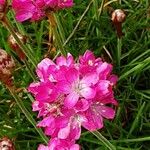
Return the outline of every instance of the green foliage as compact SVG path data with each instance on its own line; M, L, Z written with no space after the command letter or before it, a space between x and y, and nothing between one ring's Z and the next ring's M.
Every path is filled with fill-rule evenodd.
M114 73L119 76L118 86L115 89L115 96L119 103L119 105L116 109L116 118L112 121L105 121L105 128L101 129L100 132L104 137L97 135L95 136L88 131L84 131L78 143L82 146L82 150L104 150L111 149L110 143L118 150L146 150L150 149L150 101L150 39L150 11L150 4L149 0L134 0L130 1L124 0L112 0L108 1L104 0L91 0L83 1L75 0L75 4L73 8L61 11L55 14L57 26L55 37L58 40L50 41L53 37L49 24L46 20L34 23L27 22L22 24L17 23L14 19L14 15L12 11L9 10L8 17L15 29L26 36L28 40L27 44L25 45L29 58L27 62L21 62L8 45L7 40L9 33L1 24L0 29L0 34L1 38L0 43L0 47L4 49L15 58L17 66L14 75L14 80L15 84L18 89L18 95L21 99L23 104L34 119L37 121L36 117L36 113L32 113L31 106L33 99L31 95L27 93L26 89L31 82L36 78L34 75L35 68L34 64L36 64L46 55L52 58L54 56L48 51L55 47L57 51L55 55L61 52L61 48L77 57L87 49L91 49L96 55L101 57L114 65ZM7 136L15 140L16 150L36 150L38 143L44 143L43 138L38 133L34 127L25 116L9 92L4 85L0 84L0 137ZM111 10L119 8L124 9L126 13L126 19L123 25L123 29L124 35L121 40L118 40L115 29L111 21ZM119 57L117 55L118 50L121 52ZM120 65L117 64L119 58L120 64ZM111 2L108 7L107 2ZM105 142L104 136L108 141Z

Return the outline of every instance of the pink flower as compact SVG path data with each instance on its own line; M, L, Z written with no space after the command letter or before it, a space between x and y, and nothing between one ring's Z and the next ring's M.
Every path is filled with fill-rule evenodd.
M41 61L38 65L36 71L40 81L35 83L31 83L28 89L34 96L36 100L32 103L33 111L38 111L38 117L42 117L42 121L39 122L37 126L44 128L45 134L51 136L51 140L48 145L49 146L40 145L38 149L40 150L44 149L49 150L78 150L79 146L74 142L79 139L81 134L81 126L91 131L101 129L104 125L104 119L113 119L115 116L115 110L110 106L114 105L117 106L117 102L114 97L113 88L117 81L117 76L112 73L112 65L102 61L100 58L95 58L94 54L90 51L86 51L84 55L80 57L79 61L75 62L71 54L68 54L67 57L61 56L56 59L56 63L51 60L47 58Z
M50 150L49 147L42 144L40 144L38 148L38 150Z
M5 3L5 0L0 0L0 4L2 7Z
M58 8L62 8L60 9L64 8L71 7L73 6L73 0L58 0Z
M56 99L57 94L55 90L54 92L55 89L54 84L50 82L40 82L36 83L31 83L28 89L31 93L33 93L36 99L37 100L41 102L41 103L46 102L50 102Z
M70 67L75 65L73 64L75 63L73 58L71 54L69 52L66 58L63 56L61 56L56 59L56 63L59 67L64 66Z
M80 65L79 63L80 67L80 72L84 74L87 73L92 72L96 72L97 66L98 66L103 63L101 59L102 58L98 58L96 59L94 55L91 51L87 50L84 54L84 55L79 57Z
M64 104L66 107L70 108L74 107L77 102L78 102L79 98L83 98L88 99L94 98L95 94L96 93L94 88L92 88L98 81L98 75L95 73L85 75L82 79L82 77L77 69L73 68L71 68L66 72L65 79L61 81L57 84L59 90L60 90L65 94L67 95L65 99Z
M16 14L16 17L17 21L22 22L26 20L31 19L31 21L34 20L32 21L36 21L43 17L44 17L45 14L37 4L36 6L36 2L31 0L13 0L12 3L12 7L14 10Z
M82 113L84 114L81 115L84 115L86 119L84 119L83 123L82 121L82 126L87 129L91 131L97 130L102 128L103 126L103 120L104 120L103 118L109 119L113 119L115 115L115 111L110 107L106 106L102 103L101 102L100 100L95 100L97 101L93 102L92 103L89 108L89 109Z
M39 145L38 150L79 150L80 149L79 145L74 143L74 141L68 140L62 140L58 138L52 138L49 142L48 146L45 146L41 144Z
M73 6L73 0L65 0L67 1L61 0L63 1L57 0L13 0L12 3L12 7L14 10L16 14L16 17L17 21L22 22L30 19L32 21L37 21L41 19L46 16L46 12L50 10L50 11L55 10L71 7Z
M42 60L37 66L36 72L41 82L43 82L49 80L52 82L55 81L54 77L56 73L57 69L55 63L51 60L47 58L46 58Z

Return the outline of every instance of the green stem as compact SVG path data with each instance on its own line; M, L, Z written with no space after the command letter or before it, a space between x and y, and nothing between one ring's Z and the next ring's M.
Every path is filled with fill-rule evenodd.
M32 54L31 55L30 49L27 49L29 48L25 46L22 42L21 40L20 42L20 40L16 34L14 29L12 25L9 20L8 20L6 16L5 16L3 20L3 21L5 24L7 28L15 39L18 44L18 45L28 58L30 60L34 67L36 67L36 63L37 64L36 60Z
M106 147L110 150L116 150L115 146L110 143L100 132L96 131L92 132L92 134L94 134Z
M33 118L29 111L27 110L22 101L17 95L12 87L9 87L7 86L8 89L11 94L15 100L17 104L28 120L33 126L35 129L39 134L45 143L48 143L48 139L44 134L42 130L36 127L36 122Z
M56 45L62 54L62 55L66 56L67 54L67 53L64 48L63 45L63 43L61 37L58 32L58 24L56 23L56 19L53 13L51 12L52 13L47 13L47 16L49 20L50 26L50 27L52 30L52 32L54 36L54 40L56 41Z
M24 62L26 66L28 72L33 80L36 81L37 78L36 77L33 71L29 65L27 61L28 60L24 60Z
M117 66L119 72L120 70L120 64L121 56L122 42L122 38L118 38L117 41Z
M61 51L62 55L66 56L67 54L67 53L64 48L63 45L63 44L58 33L57 28L58 27L53 27L53 32L55 37L56 43L60 51Z
M91 0L87 7L81 16L79 20L71 33L63 44L63 47L68 43L75 33L81 22L86 14L89 10L91 5L92 5L93 1L94 0Z
M113 142L121 143L128 142L139 142L150 141L150 137L145 137L141 138L129 139L117 140L113 140Z

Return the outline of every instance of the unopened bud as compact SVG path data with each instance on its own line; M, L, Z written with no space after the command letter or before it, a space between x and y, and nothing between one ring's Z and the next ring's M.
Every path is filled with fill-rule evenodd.
M14 69L15 65L13 58L9 55L4 50L0 49L0 81L1 81L5 84L9 86L13 85L12 84L12 73Z
M117 9L113 11L112 14L111 19L116 29L118 37L121 38L123 36L122 27L122 23L125 21L126 17L126 16L123 10L119 9Z
M9 138L5 137L1 138L3 139L0 139L0 150L15 150L15 148L13 143Z
M21 60L25 60L26 56L22 50L20 48L14 37L11 35L8 37L8 42L12 50L14 50ZM26 42L26 37L17 32L16 33L16 34L20 40L21 41L23 41L21 42L25 44Z
M112 12L112 16L111 20L115 23L123 23L125 20L126 16L123 10L119 9L117 9Z

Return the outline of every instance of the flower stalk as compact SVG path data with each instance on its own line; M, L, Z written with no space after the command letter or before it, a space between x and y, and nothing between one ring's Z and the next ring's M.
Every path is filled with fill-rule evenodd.
M117 39L117 49L116 54L117 52L117 59L116 57L117 62L116 62L118 69L119 72L120 70L120 64L121 56L122 42L122 38L123 34L122 29L122 23L125 21L126 17L126 16L123 10L119 9L117 9L113 11L112 14L111 19L115 27L117 34L118 38Z
M65 55L66 57L67 53L64 48L63 45L63 43L58 32L57 27L56 21L53 13L51 12L49 13L47 13L48 20L50 24L50 26L49 26L52 30L52 34L54 35L54 39L56 43L56 44L61 52L64 57Z
M24 54L25 52L25 54L28 58L34 67L36 67L37 62L35 58L31 53L30 51L22 42L18 37L16 34L14 29L7 17L6 16L3 18L3 22L12 35L15 39L18 44L18 45L23 52Z
M37 124L35 120L33 118L30 112L27 110L22 101L15 92L15 88L13 87L7 86L7 88L14 99L21 110L24 114L28 120L33 126L35 129L39 134L44 142L47 143L48 141L47 137L45 136L41 129L37 128L36 125Z

